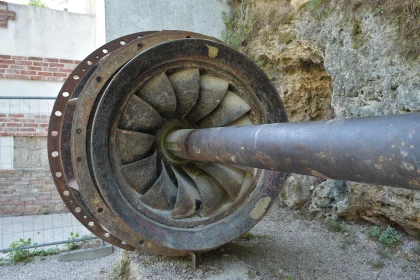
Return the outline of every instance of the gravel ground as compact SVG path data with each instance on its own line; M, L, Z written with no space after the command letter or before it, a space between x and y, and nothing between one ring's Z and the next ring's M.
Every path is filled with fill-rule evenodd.
M121 259L129 261L126 270L129 279L312 279L420 279L420 255L413 250L420 243L407 236L398 248L385 248L380 244L369 239L363 232L367 227L356 224L346 224L347 232L330 232L321 220L310 221L299 216L296 213L274 205L269 214L251 231L250 240L239 239L217 250L203 254L202 261L196 271L191 270L191 260L186 257L163 257L117 250L108 257L90 261L62 263L58 262L56 256L46 257L43 261L39 258L28 264L7 265L0 267L0 279L110 279L114 269Z

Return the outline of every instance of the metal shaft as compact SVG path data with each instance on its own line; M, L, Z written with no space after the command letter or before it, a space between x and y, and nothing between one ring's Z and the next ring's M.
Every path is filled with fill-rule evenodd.
M225 163L315 176L323 178L339 179L420 190L420 132L418 132L420 123L420 114L405 114L375 117L309 122L268 124L251 126L202 129L186 129L173 131L166 138L167 150L173 155L180 158L209 162Z

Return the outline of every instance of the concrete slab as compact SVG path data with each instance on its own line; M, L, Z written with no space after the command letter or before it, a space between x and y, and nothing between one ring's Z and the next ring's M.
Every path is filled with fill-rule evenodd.
M113 250L113 246L109 245L106 246L97 248L95 248L81 249L68 252L64 252L59 254L58 256L58 260L61 261L76 261L89 260L104 257L109 255L112 254Z

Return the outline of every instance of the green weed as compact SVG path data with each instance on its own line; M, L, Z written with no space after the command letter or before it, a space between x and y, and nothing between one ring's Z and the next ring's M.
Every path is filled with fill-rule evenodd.
M403 235L398 232L394 229L392 227L388 226L381 234L379 237L379 242L387 246L394 247L392 246L396 246L401 242Z
M345 224L342 222L337 221L331 218L326 218L325 221L325 223L328 229L333 232L347 232L348 230Z
M75 250L80 247L79 246L76 242L72 242L70 243L66 243L65 246L69 251ZM77 239L81 236L80 235L79 233L75 233L71 232L70 235L71 236L67 239L70 241Z

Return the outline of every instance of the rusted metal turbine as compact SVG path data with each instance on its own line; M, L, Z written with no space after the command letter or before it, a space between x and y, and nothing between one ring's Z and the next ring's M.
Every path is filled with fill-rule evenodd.
M96 235L112 244L128 250L139 249L162 255L182 255L216 248L236 238L254 226L266 213L278 195L285 173L250 168L229 164L218 164L179 159L166 150L166 136L175 129L189 129L276 123L287 121L281 100L266 76L250 59L215 39L194 33L179 31L163 31L133 34L113 41L94 51L73 71L61 90L54 105L49 128L48 148L51 170L58 190L66 205L79 221Z
M278 195L286 172L312 175L324 178L344 179L420 190L420 137L418 131L420 114L412 114L301 123L281 123L287 121L284 109L278 94L264 73L248 58L217 40L198 34L179 31L164 31L134 34L112 41L89 55L73 72L62 88L53 109L49 130L49 155L51 170L58 189L69 210L92 232L112 244L130 250L137 248L157 254L182 255L216 248L236 238L254 226L266 213Z

